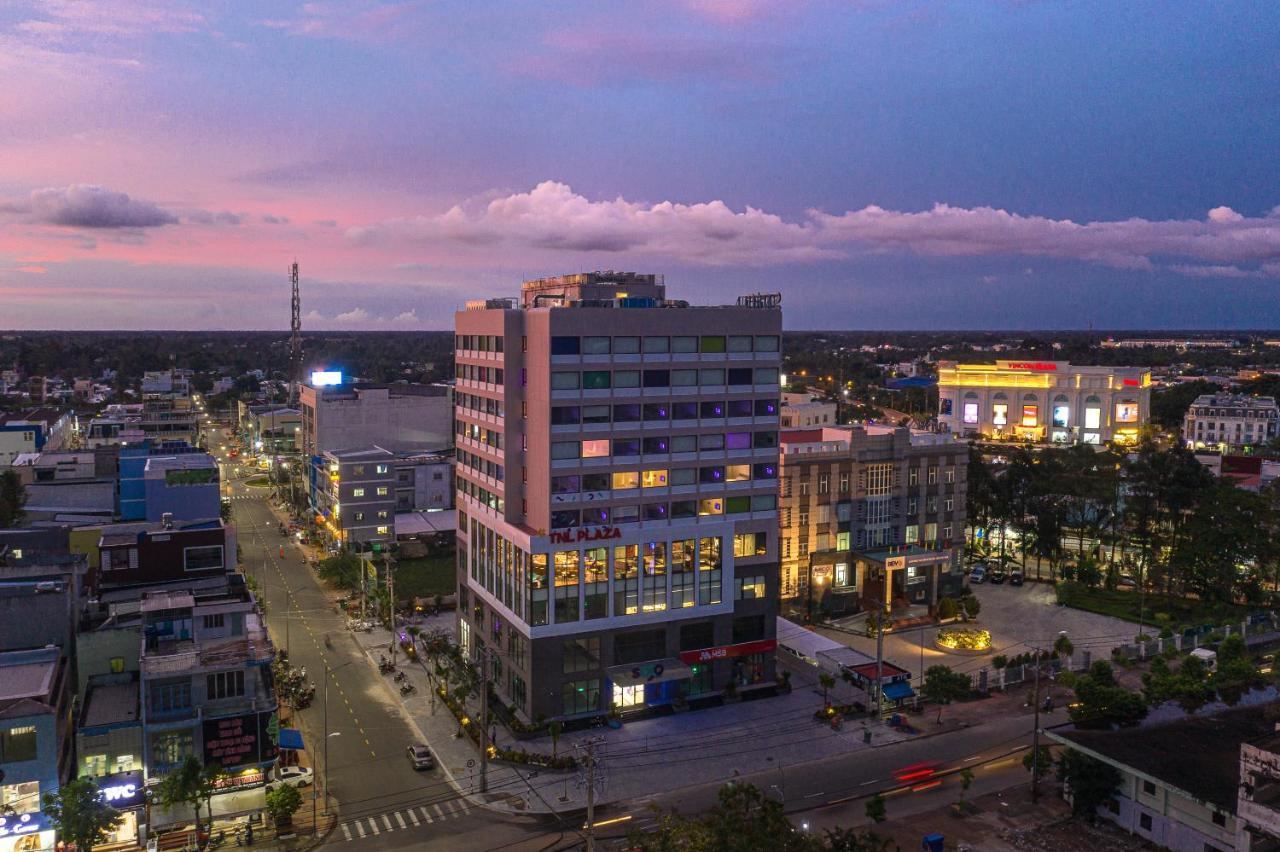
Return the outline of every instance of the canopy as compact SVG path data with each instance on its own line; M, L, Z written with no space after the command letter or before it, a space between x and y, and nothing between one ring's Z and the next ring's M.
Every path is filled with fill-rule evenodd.
M279 747L283 749L298 750L304 750L304 743L300 729L282 728L279 732Z
M915 693L907 681L894 681L885 685L883 689L883 693L885 697L891 700L899 700L913 697Z

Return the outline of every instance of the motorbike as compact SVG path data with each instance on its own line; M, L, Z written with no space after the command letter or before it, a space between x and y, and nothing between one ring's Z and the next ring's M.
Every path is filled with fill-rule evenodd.
M400 689L400 695L405 696L417 691L413 684L409 683L405 683Z
M393 676L393 680L398 683L402 683L407 680L407 675L403 672L398 672Z
M390 673L396 671L396 666L384 658L382 658L379 663L379 669L382 674Z

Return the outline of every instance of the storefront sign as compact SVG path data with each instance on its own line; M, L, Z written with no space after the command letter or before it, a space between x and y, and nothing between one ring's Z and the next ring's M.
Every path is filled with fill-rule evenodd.
M1044 371L1057 371L1057 364L1050 362L1010 362L1006 365L1008 369L1019 370Z
M128 809L142 805L145 799L143 773L139 770L123 772L95 779L104 802L118 810Z
M278 749L270 733L275 713L263 712L203 721L204 754L206 763L216 763L227 769L274 760L278 753Z
M610 526L602 526L593 528L580 528L575 530L553 531L548 535L551 544L570 544L578 542L616 539L621 537L621 529Z
M766 639L732 645L715 647L692 651L681 652L680 659L687 664L703 663L721 659L726 659L768 652L776 650L777 644L776 639Z
M40 832L49 828L45 815L41 812L30 812L21 814L7 814L0 817L0 838L15 837Z

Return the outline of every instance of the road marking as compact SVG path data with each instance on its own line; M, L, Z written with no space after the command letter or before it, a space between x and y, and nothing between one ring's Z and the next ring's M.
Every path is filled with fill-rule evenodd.
M408 809L406 812L410 820L415 827L421 824L418 818L415 813L413 809Z
M458 804L463 814L467 813L469 811L470 807L469 803L464 799L459 799Z
M343 823L342 828L345 840L349 841L352 840L352 834L349 827L347 823Z
M858 786L865 786L876 783L880 779L875 779L863 782Z
M386 814L382 814L382 819L388 832L394 830L389 818Z
M418 809L422 814L429 824L434 822L434 821L426 807L427 806L420 806Z
M456 800L450 800L448 804L450 811L453 816L459 816L465 814L465 811L457 807L458 803Z
M445 815L438 804L433 804L432 808L441 820L447 819Z
M395 812L394 815L401 829L407 829L407 824L399 812Z
M357 820L354 824L355 824L357 832L360 838L366 837L366 832L361 822Z

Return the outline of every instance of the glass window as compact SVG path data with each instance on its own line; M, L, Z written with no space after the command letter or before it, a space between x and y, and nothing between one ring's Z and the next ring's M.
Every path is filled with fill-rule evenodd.
M771 511L776 509L777 505L777 494L765 494L763 495L755 495L751 497L751 508L753 512L762 511Z
M620 370L614 372L613 379L613 386L616 388L635 388L640 386L641 372L636 370Z
M671 450L674 453L689 452L696 452L697 448L697 436L693 435L677 435L670 438Z
M728 337L727 348L729 352L748 352L752 351L752 338L748 335L734 335Z
M703 353L724 353L726 350L726 340L724 336L701 336L699 351Z
M720 451L724 449L725 444L724 435L718 433L714 434L704 434L698 436L698 444L699 450L712 451Z
M675 501L671 503L671 518L691 518L696 516L698 507L697 501L691 500L685 501Z
M675 336L671 338L671 351L674 353L694 353L698 351L698 342L696 337L690 336Z
M751 466L747 464L742 464L738 465L730 465L725 469L726 473L726 481L731 482L747 481L751 479Z
M580 490L580 478L576 475L570 475L568 476L556 476L551 478L551 494L577 494Z
M640 473L636 471L628 472L616 472L612 474L612 488L616 490L638 488L640 485Z
M777 368L757 368L755 371L755 383L758 385L779 385L779 374Z
M669 350L669 338L664 336L656 336L652 337L645 337L643 341L643 352L653 354L667 353Z
M581 408L576 406L554 406L551 410L551 423L554 425L574 425L581 423Z
M585 424L606 424L610 422L610 407L607 405L594 405L582 407L582 422Z
M580 353L580 341L578 337L562 336L553 336L551 339L551 355L576 355Z
M719 515L724 513L724 504L722 498L711 498L698 501L698 514L703 516L710 515Z
M658 387L668 387L670 384L670 370L645 370L643 373L643 384L645 388Z
M576 510L561 510L551 512L551 526L558 529L573 528L580 526L581 522L580 511Z
M646 488L659 487L664 487L668 485L668 473L667 469L653 469L643 471L640 476L640 480L642 487Z
M638 354L640 351L640 338L633 336L621 336L613 338L613 348L614 354Z
M775 352L779 351L779 336L757 336L755 339L755 351L760 352Z
M674 420L696 420L698 417L698 404L695 402L675 402L672 407Z
M616 423L631 422L640 422L642 409L641 404L620 404L613 406L613 420Z
M626 456L635 456L640 454L641 441L638 437L633 439L613 439L613 450L612 454L619 457Z
M642 439L642 451L646 454L664 454L669 452L669 441L667 437L663 436L655 436Z
M757 399L755 402L755 417L775 416L778 414L778 404L777 400L771 399Z
M717 484L724 481L725 473L723 466L706 466L699 469L699 482L706 484Z
M626 506L614 506L612 510L613 521L615 524L635 522L639 517L639 510L637 506L632 505Z
M571 715L595 711L599 709L600 697L600 679L574 681L564 683L562 689L562 714Z
M552 442L551 449L551 458L555 460L572 459L579 458L580 454L580 442L572 441L570 442Z
M553 371L551 375L551 388L554 390L561 390L578 389L580 385L580 374L576 372L558 371Z
M556 587L579 584L581 578L580 571L580 558L578 550L555 551L554 558L554 579Z
M650 403L643 405L642 413L644 422L665 421L670 419L670 406L666 403Z
M992 407L992 419L993 425L1000 426L1008 425L1008 403L995 403Z
M606 473L594 473L582 475L582 488L584 492L600 492L607 491L610 486L610 474Z
M648 521L651 520L665 520L668 516L668 509L666 503L646 503L643 508L644 519Z
M753 465L753 479L773 479L777 478L777 466L773 463L761 463Z
M592 336L582 338L582 354L609 354L610 350L610 338L599 336Z
M726 448L731 450L750 449L752 442L751 433L745 432L730 432L725 437L725 444Z
M726 409L724 401L704 401L700 403L699 412L701 418L708 419L717 419L724 418Z
M675 369L670 372L670 382L672 386L697 386L698 371L695 369Z
M725 514L738 514L745 513L750 511L750 497L745 495L728 497L725 500Z
M699 371L699 384L703 386L723 386L725 383L725 370L717 368L707 368Z
M739 399L737 400L730 400L727 404L728 417L749 417L753 416L753 401L750 399Z
M584 371L582 374L582 387L589 390L608 389L611 387L611 374L609 371L601 370L599 371Z
M776 448L778 445L778 433L771 431L758 431L753 434L753 446L758 449L763 448Z
M727 382L729 386L750 386L753 382L753 372L751 368L731 368L727 370Z
M586 458L595 458L606 457L610 455L610 441L607 439L600 439L596 440L587 440L581 442L581 457Z

